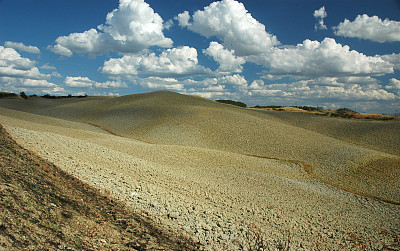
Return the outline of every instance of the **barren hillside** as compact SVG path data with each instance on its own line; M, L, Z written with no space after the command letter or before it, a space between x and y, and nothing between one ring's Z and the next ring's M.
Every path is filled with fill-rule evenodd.
M166 91L111 98L102 98L71 102L61 101L57 103L51 100L47 106L41 101L32 100L35 105L29 105L29 100L15 100L16 106L22 111L24 106L30 112L35 107L34 113L95 125L119 135L158 144L181 145L207 148L243 154L300 161L309 165L316 178L328 183L356 193L400 203L400 167L399 148L400 142L399 129L400 122L386 122L364 121L355 123L333 118L318 119L305 114L290 114L263 113L219 103L199 97L188 96ZM18 101L26 103L21 105Z
M162 91L121 97L54 101L32 99L1 101L0 121L18 142L88 184L111 192L113 197L147 213L158 224L181 230L197 242L208 248L244 249L254 223L260 233L273 247L278 247L277 240L287 240L289 234L291 247L310 249L316 248L329 249L367 245L374 248L393 247L400 232L400 210L398 204L400 200L400 165L397 145L383 144L382 135L390 138L393 144L400 143L397 130L398 122L386 122L391 124L377 124L372 121L349 125L350 130L340 130L345 127L341 120L330 118L326 121L310 118L316 123L311 126L306 125L307 118L286 115L280 118L278 113L265 113L214 102L203 98ZM365 137L370 134L376 140L364 141L361 136Z

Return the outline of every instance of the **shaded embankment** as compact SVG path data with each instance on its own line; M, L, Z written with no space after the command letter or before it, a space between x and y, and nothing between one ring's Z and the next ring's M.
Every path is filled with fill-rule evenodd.
M48 162L17 145L0 124L0 246L9 250L34 249L57 249L96 250L100 249L115 250L139 250L159 248L166 249L196 249L195 245L181 237L173 236L154 224L150 220L128 208L122 203L103 195L96 189L87 185Z

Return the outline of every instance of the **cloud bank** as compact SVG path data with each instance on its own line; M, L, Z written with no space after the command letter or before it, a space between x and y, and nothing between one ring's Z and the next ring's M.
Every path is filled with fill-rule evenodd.
M91 80L87 77L83 77L79 76L77 77L73 77L67 76L69 77L66 77L64 82L68 87L79 88L87 88L91 87L102 88L124 88L129 87L125 84L127 83L112 81L108 81L101 83L94 81Z

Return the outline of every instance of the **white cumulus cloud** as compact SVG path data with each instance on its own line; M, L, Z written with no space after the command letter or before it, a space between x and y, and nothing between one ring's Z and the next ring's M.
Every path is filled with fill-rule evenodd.
M7 77L27 79L46 80L50 79L50 75L40 73L38 68L35 66L36 62L31 60L27 58L23 58L18 52L11 48L6 48L0 45L0 77Z
M87 77L71 77L67 76L64 82L68 87L92 87L94 83L95 82L91 80Z
M103 88L123 88L127 87L126 83L117 81L96 82L96 81L91 80L87 77L83 77L79 76L77 77L73 77L67 76L69 77L66 77L64 82L68 87L79 88L86 88L90 87Z
M346 100L355 100L353 99L362 100L392 100L396 99L396 94L390 93L383 89L379 89L364 87L360 85L355 84L345 87L323 87L327 90L319 90L319 95L325 98L334 98Z
M218 79L216 78L206 78L197 81L192 79L187 79L183 81L182 82L187 86L197 87L202 88L209 88L209 87L218 85Z
M21 86L38 87L55 87L56 85L47 81L48 80L44 80L28 79L24 79L26 80L18 79L22 82L20 84Z
M384 88L388 89L391 89L400 91L400 80L393 78L392 77L389 81L389 84Z
M63 76L59 73L55 71L51 73L51 76L54 77L59 78L63 78Z
M265 88L264 83L264 81L260 79L259 80L255 80L249 85L248 89L251 90L261 90Z
M365 14L363 15L358 15L353 22L346 19L336 27L333 27L335 35L339 36L360 38L362 39L366 39L378 42L389 42L400 41L400 22L387 19L383 20L377 16L370 17Z
M184 47L168 49L164 51L158 56L154 53L139 54L126 55L121 58L113 58L105 62L102 68L103 73L114 75L130 75L153 76L163 77L176 76L184 76L203 75L210 74L211 70L199 65L197 55L197 51L195 48L184 46Z
M226 85L237 86L241 84L240 81L245 81L243 77L241 79L239 76L235 76L231 79L227 78L205 78L201 80L195 80L191 78L185 79L179 79L168 77L157 77L137 78L132 81L136 84L141 86L147 89L170 90L177 91L181 93L193 95L198 95L209 98L219 96L227 96L230 90L226 89Z
M186 11L178 15L176 18L179 22L180 26L186 27L190 30L206 37L216 37L222 41L225 48L233 49L237 55L242 56L259 54L279 43L276 37L266 32L265 26L252 17L252 16L246 9L243 4L233 0L224 0L212 3L203 10L199 10L194 13L192 17L192 22L190 22L190 14Z
M138 81L141 86L146 88L149 89L154 89L171 90L180 91L184 89L184 84L179 82L176 78L172 78L151 77L147 78L139 79Z
M383 59L379 56L367 56L354 50L350 50L349 46L338 43L332 38L325 38L322 42L306 40L301 44L284 48L274 48L271 53L250 59L265 66L269 72L268 78L277 78L285 76L300 77L326 77L361 76L375 76L382 75L394 72L393 65Z
M174 19L178 21L179 25L182 27L186 27L190 25L189 20L190 22L190 15L188 11L184 11L184 12L177 15Z
M57 86L53 83L46 81L48 80L42 79L26 79L22 78L6 77L0 77L0 83L3 82L5 82L7 86L20 87L54 87Z
M47 62L46 64L45 64L40 67L41 69L52 70L56 70L56 67L48 64Z
M4 44L5 47L11 48L22 51L35 54L39 54L40 53L40 49L38 47L34 46L28 46L22 43L7 41Z
M143 0L120 0L118 8L109 13L106 18L105 24L97 26L98 30L94 28L81 33L73 33L67 36L61 36L56 39L56 45L49 47L53 52L65 56L72 56L73 52L82 53L89 53L95 55L103 54L110 50L112 50L123 53L135 53L152 46L171 47L173 42L170 38L166 38L163 33L164 26L162 18Z
M382 59L392 64L394 68L395 69L400 70L400 54L399 54L391 53L393 54L389 54L380 56Z
M6 48L0 45L0 89L4 91L15 92L20 92L22 91L34 93L43 93L44 90L49 91L48 92L56 90L57 86L56 84L49 82L51 76L48 74L44 74L40 73L39 69L35 66L36 62L31 60L27 58L22 57L15 49L11 48Z
M6 67L11 69L26 70L32 69L36 63L35 61L31 61L30 59L21 57L21 56L18 52L11 48L6 48L2 46L0 46L0 67Z
M172 19L170 19L164 23L164 28L168 30L174 25L174 23Z
M209 99L232 99L237 98L237 95L234 94L222 88L218 88L221 89L216 91L211 89L214 89L212 88L209 87L200 89L196 88L191 88L184 91L181 91L182 94L190 95L194 95L203 97Z
M102 88L106 89L111 88L127 88L128 86L125 82L117 81L107 81L103 82L96 82L94 83L94 87L98 88Z
M233 50L229 50L225 49L222 45L217 42L210 42L210 44L208 48L202 51L205 53L205 54L213 58L219 65L218 72L224 73L237 72L242 72L243 68L242 65L246 62L244 58L243 57L239 57L235 55Z
M46 47L53 52L60 55L69 57L73 55L72 51L69 49L59 44L55 44L57 45L51 46ZM68 37L64 37L64 41L65 39L66 38Z
M72 56L72 52L83 53L87 52L96 55L106 52L108 48L106 48L108 45L105 40L104 36L95 29L91 29L82 33L73 33L68 36L62 36L57 38L56 41L57 45L51 49L54 53L60 54L66 56Z
M215 92L201 91L193 90L189 90L185 92L182 93L188 95L193 95L198 96L209 99L226 98L231 96L231 93L227 92Z
M235 86L247 86L247 81L242 75L236 74L234 75L230 75L218 78L218 82L226 85Z
M325 6L324 6L319 9L314 11L313 15L318 21L318 25L315 25L315 30L319 30L318 29L322 30L326 30L327 28L327 27L324 23L324 18L328 17L327 16L327 14L325 10Z

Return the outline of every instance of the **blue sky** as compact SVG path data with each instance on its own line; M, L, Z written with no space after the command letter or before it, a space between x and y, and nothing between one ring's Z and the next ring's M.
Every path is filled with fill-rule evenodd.
M242 1L226 0L218 1L202 0L188 1L166 0L35 0L0 0L0 91L19 92L24 91L29 94L55 94L123 95L160 90L168 90L215 99L236 99L251 105L308 105L335 108L347 107L361 112L394 113L400 109L400 1L352 0L319 1L315 0L250 0Z

